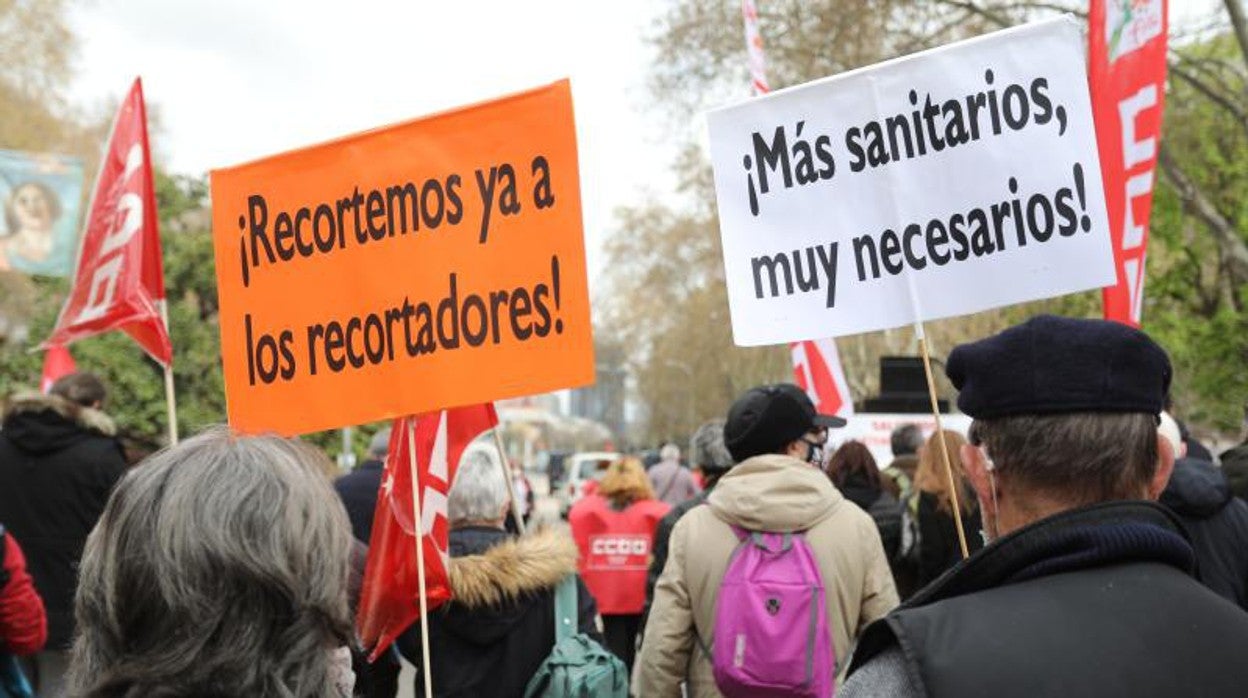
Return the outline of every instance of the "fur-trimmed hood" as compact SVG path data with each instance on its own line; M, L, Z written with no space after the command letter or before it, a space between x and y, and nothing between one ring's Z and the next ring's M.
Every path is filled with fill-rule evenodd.
M451 588L456 602L468 608L494 606L515 601L524 596L552 589L562 580L577 569L578 550L575 543L569 536L547 529L519 538L510 538L489 548L482 553L451 558L449 572Z
M27 452L38 453L60 450L83 438L94 436L115 437L116 427L112 419L99 410L79 405L58 396L33 393L19 393L9 400L4 412L2 429L5 436L15 444Z
M539 531L517 539L499 529L471 528L451 531L451 555L449 573L453 599L436 618L445 631L474 646L491 646L516 632L526 636L554 621L548 617L553 608L550 599L557 584L577 569L577 548L570 536L551 530ZM532 641L549 637L539 631Z

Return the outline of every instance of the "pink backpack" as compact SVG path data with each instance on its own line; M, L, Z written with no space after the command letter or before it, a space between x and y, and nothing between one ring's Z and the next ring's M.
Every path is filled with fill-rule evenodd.
M802 533L751 532L732 527L740 542L732 555L718 594L710 653L717 687L726 698L829 698L835 694L835 652L830 640L825 589L815 556Z

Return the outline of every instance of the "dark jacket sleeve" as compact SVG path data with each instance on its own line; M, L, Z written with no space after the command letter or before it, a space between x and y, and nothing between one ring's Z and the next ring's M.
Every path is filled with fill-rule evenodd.
M668 556L670 536L673 529L681 517L693 506L687 502L678 505L666 514L658 523L655 530L651 548L652 554L647 574L645 594L645 600L638 632L638 637L644 637L644 633L654 596L655 586L664 569Z
M84 463L90 466L91 470L89 489L91 498L83 503L87 510L88 520L98 521L113 490L128 468L120 442L110 436L93 440L89 453L84 454Z
M47 637L47 627L46 616L42 600L35 588L32 579L26 570L24 556L16 541L0 529L4 573L0 576L7 581L0 590L0 649L15 655L27 655L36 653L43 648Z
M940 575L948 565L951 527L944 520L950 517L937 510L934 497L925 494L919 499L918 518L920 538L920 551L918 568L919 584L925 585Z
M597 642L605 646L605 641L597 626L598 613L594 597L578 573L576 577L577 583L578 613L578 623L579 631L589 636Z

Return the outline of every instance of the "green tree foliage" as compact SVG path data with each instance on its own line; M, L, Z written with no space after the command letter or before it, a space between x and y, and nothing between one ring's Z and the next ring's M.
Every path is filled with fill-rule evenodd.
M1242 248L1248 244L1248 124L1248 58L1229 32L1176 48L1163 127L1163 166L1168 177L1161 181L1154 199L1144 326L1168 346L1177 369L1176 404L1194 420L1231 431L1239 425L1248 397L1248 266L1236 257L1235 241ZM1181 77L1190 71L1200 83Z

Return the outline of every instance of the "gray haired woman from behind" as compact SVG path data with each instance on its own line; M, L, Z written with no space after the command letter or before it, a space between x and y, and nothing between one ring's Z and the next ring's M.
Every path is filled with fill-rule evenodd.
M347 595L350 529L343 507L319 469L325 456L302 444L270 436L243 438L215 428L153 456L124 476L86 543L75 606L79 629L70 663L72 695L87 698L180 698L184 697L339 698L350 695L353 681L346 648L352 637Z

